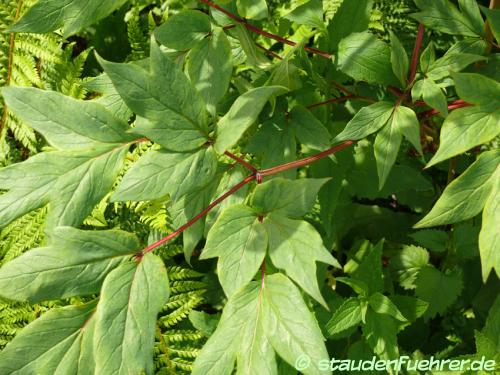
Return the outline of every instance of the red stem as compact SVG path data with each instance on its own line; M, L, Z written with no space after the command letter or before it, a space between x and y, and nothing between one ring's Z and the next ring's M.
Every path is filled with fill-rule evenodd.
M423 24L419 24L418 29L417 35L413 52L412 57L411 65L409 73L408 82L410 84L414 81L418 64L419 59L420 51L422 44L425 28Z
M330 104L338 103L350 100L357 100L364 101L372 103L375 103L376 101L370 98L359 96L353 95L350 95L346 96L337 98L333 98L322 102L312 104L307 106L306 108L311 109Z
M275 34L270 33L259 28L249 23L244 19L232 13L220 6L208 0L199 0L209 6L223 13L230 18L235 21L245 26L249 30L253 32L266 37L291 46L296 46L297 43L282 37ZM307 51L325 58L330 59L334 56L328 53L312 47L305 46L304 49Z
M469 106L471 106L471 104L466 102L465 101L460 99L461 100L456 100L448 104L448 110L452 110ZM420 113L421 117L427 117L439 114L440 112L435 109L431 109Z
M203 210L190 220L176 230L165 237L143 249L135 258L139 259L145 254L151 251L174 238L193 225L207 214L211 210L216 206L250 182L265 176L276 174L291 169L296 168L310 164L327 156L343 149L353 144L353 141L346 141L329 149L312 156L303 159L278 166L260 171L252 166L255 171L253 174L248 176L218 198Z
M224 200L236 192L244 186L256 178L255 174L248 176L233 187L214 201L202 211L186 223L170 234L142 250L140 255L143 255L174 238L193 225L199 220L207 214L207 213Z
M237 162L255 174L257 171L257 169L252 165L243 159L239 157L228 151L224 151L226 152L224 154Z

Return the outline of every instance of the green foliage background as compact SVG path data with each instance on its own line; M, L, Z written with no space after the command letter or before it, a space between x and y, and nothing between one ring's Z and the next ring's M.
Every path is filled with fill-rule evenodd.
M344 140L358 140L354 146L310 165L268 179L276 183L259 197L258 188L243 189L203 222L154 251L166 267L170 294L158 313L154 330L153 369L160 374L232 373L232 360L214 361L216 349L237 356L237 370L247 374L259 369L240 335L253 327L247 316L256 317L255 332L271 332L270 313L243 315L257 299L261 276L250 266L246 283L224 269L229 246L223 242L234 222L228 218L248 219L248 209L275 219L277 229L267 221L267 233L289 229L289 245L284 252L272 256L256 242L254 251L265 257L266 281L271 291L263 297L270 305L287 306L290 300L278 300L279 292L288 293L306 327L320 327L316 332L302 332L304 342L323 343L329 357L356 359L377 357L391 359L404 354L414 358L486 358L500 360L500 259L498 255L498 135L500 131L498 13L489 22L493 35L486 34L483 14L478 35L458 29L454 22L428 26L424 16L411 16L445 4L455 18L466 13L465 1L366 0L367 18L352 19L354 0L268 1L265 16L260 0L251 7L244 1L215 1L262 29L299 43L295 48L252 33L242 27L224 27L232 22L198 1L117 1L113 9L80 25L60 24L56 29L0 33L0 86L32 87L54 91L81 101L97 102L152 140L130 145L110 191L89 209L90 214L77 227L87 231L118 229L135 234L142 245L149 245L169 234L247 174L222 153L227 149L262 169L310 156ZM212 182L184 191L163 188L177 181L171 176L131 199L129 178L153 153L162 154L160 147L188 154L196 152L187 143L176 145L169 135L157 136L136 118L142 116L162 127L161 121L138 112L125 98L113 75L119 76L119 62L146 71L158 44L162 45L162 58L185 72L207 104L209 128L218 127L214 147L220 157ZM1 98L0 167L12 166L55 149L47 137ZM50 246L53 218L49 218L52 202L48 202L2 226L0 233L0 268L34 248ZM61 308L89 306L99 293L29 302L9 300L0 290L0 349L4 349L29 323ZM208 36L228 35L229 75L204 71L194 63L204 57L201 44L206 35L182 43L184 30L169 28L175 17L193 9L203 10L219 27ZM277 367L268 373L293 374L294 353L276 338L286 334L277 330L274 335L256 334L264 352L273 357L259 356L259 364ZM402 80L392 59L411 58L420 20L426 27L416 80L407 86L408 66L402 68ZM8 30L39 1L0 1L0 32ZM295 188L306 201L304 212L293 205L274 214L266 194L292 194ZM246 133L235 136L230 125L241 124L245 106L260 106L262 110L248 121ZM310 45L333 54L334 61L303 52L302 45ZM316 186L293 187L290 180L331 178ZM391 133L391 121L412 124L413 129ZM456 101L464 100L474 106L446 111ZM287 248L297 247L297 257L287 264ZM200 169L188 182L193 186L205 171ZM284 86L288 93L275 88L252 92L263 86ZM0 372L9 359L0 352ZM349 95L357 98L317 105ZM352 63L367 58L367 69ZM379 57L383 68L369 67ZM293 243L293 232L306 234ZM3 198L11 187L0 185ZM328 373L314 368L305 373ZM232 121L229 111L240 111ZM473 2L488 8L488 1ZM209 74L210 89L203 88ZM252 212L248 223L257 223ZM301 8L313 12L304 17Z

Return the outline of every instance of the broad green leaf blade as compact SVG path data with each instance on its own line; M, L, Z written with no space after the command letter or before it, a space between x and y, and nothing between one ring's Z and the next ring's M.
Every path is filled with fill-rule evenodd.
M454 223L474 217L482 210L495 182L494 176L499 164L500 156L500 151L496 150L492 150L484 153L461 175L448 185L437 202L429 213L414 226L418 228Z
M391 52L391 63L393 71L395 75L398 79L401 84L401 87L404 88L407 86L407 79L409 68L409 63L408 56L403 46L397 37L393 32L390 32Z
M302 83L300 74L301 72L295 64L290 61L290 58L286 58L276 64L267 83L271 86L281 86L286 88L291 91L296 90L302 87Z
M493 103L497 103L500 107L500 83L492 79L480 74L470 73L457 73L452 75L457 93L460 98L470 103L481 105L487 105Z
M238 12L241 16L247 19L262 19L268 17L268 9L267 5L266 0L238 0L236 1Z
M470 36L475 37L479 36L474 27L463 14L459 12L455 5L454 5L448 0L415 0L416 5L420 8L421 12L417 13L411 15L412 17L426 26L437 31L449 34L456 35Z
M316 321L304 302L298 288L284 275L278 273L270 276L266 276L264 280L263 297L263 326L269 341L276 352L292 366L296 364L298 359L307 356L310 360L310 366L300 370L306 375L331 374L330 369L320 368L320 363L328 360L328 356L321 331Z
M369 241L364 241L360 249L356 254L354 258L349 260L344 267L344 271L349 274L353 278L362 281L368 288L368 296L376 292L382 292L384 287L382 268L382 251L384 242L381 239L376 245L372 245Z
M198 91L204 100L210 113L215 114L217 103L223 98L227 91L231 78L233 67L232 62L231 47L225 33L220 29L215 29L212 34L195 45L189 54L187 68L191 80Z
M478 61L485 60L487 59L483 56L467 53L456 53L448 51L443 57L437 60L430 65L427 74L426 72L426 77L433 80L439 80L446 77L450 76L454 72L458 72L462 70L469 65Z
M496 272L497 276L500 276L500 235L498 226L500 222L500 194L499 190L500 180L500 168L497 167L497 170L492 177L492 189L485 203L482 218L482 225L479 237L479 245L481 260L483 281L485 282L488 278L489 274L492 269Z
M220 282L225 292L229 297L251 281L258 270L264 259L267 246L267 234L255 211L245 205L235 205L224 210L208 233L207 241L200 259L206 259L214 257L219 257L217 268Z
M79 306L70 306L50 310L23 329L21 333L14 338L0 354L0 368L4 374L20 375L25 374L50 375L64 375L68 374L83 375L93 373L92 340L95 308L97 303L93 301Z
M321 188L329 179L306 179L290 180L278 177L258 185L255 190L249 203L258 211L265 214L275 212L292 217L300 217L311 211L316 200L318 193Z
M377 133L374 144L374 152L376 160L379 179L379 190L382 189L396 160L402 139L402 136L398 128L395 123L399 121L398 108L396 108L387 124Z
M375 132L385 125L389 119L394 109L393 104L388 102L379 102L362 108L349 122L344 130L340 134L335 137L334 142L339 142L347 140L359 140Z
M429 307L424 316L427 319L432 318L437 314L443 315L450 306L456 301L460 294L463 287L462 279L455 273L445 274L431 266L425 266L420 271L416 283L417 285L415 293L417 297L429 303Z
M111 201L142 201L162 198L169 194L174 201L187 194L205 186L211 181L217 170L217 158L213 147L201 149L195 153L173 153L162 150L151 150L139 159L126 174L115 192L111 197Z
M351 34L367 30L369 25L373 4L373 0L359 0L355 1L342 1L340 6L334 15L328 26L329 42L330 49L334 51L338 51L338 46L340 41Z
M47 33L63 27L63 37L68 37L89 26L101 19L107 16L124 4L127 0L91 0L83 2L78 0L39 0L36 4L29 9L18 22L11 27L8 31L15 32Z
M327 251L323 244L322 238L312 225L305 221L299 220L292 220L278 214L270 214L265 217L263 223L268 233L270 258L275 266L286 271L287 275L300 285L305 291L324 306L327 306L319 290L316 272L316 261L318 261L338 267L340 266L336 259Z
M96 368L96 373L109 374L153 374L153 348L157 314L169 297L169 287L166 269L161 258L153 254L149 253L140 258L139 265L132 261L124 263L112 271L104 281L95 317L96 321L93 343Z
M267 333L262 324L263 316L263 306L266 302L262 297L261 282L251 282L230 297L223 311L221 319L215 331L203 347L194 364L193 375L229 375L233 373L234 364L237 358L237 374L251 375L255 374L276 375L277 371L274 353L268 342Z
M369 305L376 313L381 314L386 314L391 316L399 321L406 322L407 320L399 310L396 305L392 302L390 298L386 296L379 292L376 292L369 297Z
M89 294L97 293L106 275L125 260L138 251L139 245L137 238L129 233L117 230L97 231L84 231L69 227L60 227L53 230L50 246L36 249L27 252L4 265L0 270L0 295L4 298L23 301L36 302Z
M122 166L124 158L128 149L128 145L110 145L88 150L70 152L64 151L46 152L33 156L24 162L11 165L0 170L0 188L8 191L0 196L0 227L4 226L21 216L50 202L47 229L51 229L55 226L71 225L75 226L81 224L94 207L110 190Z
M10 87L3 87L2 94L10 110L14 112L20 118L43 135L51 146L61 150L79 150L102 146L104 144L113 144L129 142L138 137L125 133L129 126L124 122L116 118L101 105L91 101L82 101L74 99L56 92L32 88Z
M164 54L156 43L152 40L149 72L136 64L113 63L97 58L112 81L114 86L129 108L141 118L133 132L149 138L166 148L173 151L188 151L198 148L208 141L207 117L204 103L200 95L177 65Z
M420 62L420 69L423 73L427 73L429 69L430 66L435 62L436 58L435 50L434 48L434 44L431 40L428 45L423 51L421 55L419 60Z
M285 15L284 18L301 25L304 25L321 30L325 29L325 25L323 21L323 5L321 0L311 0L307 2L294 8L291 12Z
M269 60L264 54L256 45L251 32L245 28L242 24L238 24L235 28L235 32L238 40L239 40L241 48L246 56L246 60L247 64L255 67L259 69L268 69L272 65Z
M326 149L331 146L330 142L331 136L329 132L321 122L308 110L304 107L299 105L293 108L289 115L289 125L294 131L298 140L305 146L321 151Z
M331 336L333 336L343 332L352 327L356 326L361 323L362 309L361 303L359 299L355 297L351 297L344 301L340 307L335 311L332 317L328 323L327 322L326 328Z
M391 63L391 51L389 46L368 32L354 33L341 40L339 44L339 53L338 62L340 70L354 79L358 81L365 81L369 83L373 83L389 85L398 85L398 80L392 70Z
M486 16L492 32L497 42L500 42L500 10L498 9L491 9L481 6L481 9Z
M209 16L200 11L194 10L185 10L169 17L166 22L155 29L154 34L157 41L162 44L176 50L188 50L194 47L208 35L211 31L211 25Z
M402 106L398 106L395 111L393 116L393 124L406 139L414 146L416 150L419 154L423 154L420 139L420 125L417 117L414 111L407 107Z
M428 307L428 303L420 299L409 296L403 295L395 295L390 298L391 300L402 314L409 322L413 322L423 315L426 311Z
M391 261L391 266L394 270L397 276L400 285L405 289L413 289L417 286L415 285L419 270L429 263L430 256L426 249L412 245L410 246L405 246L397 253L395 255Z
M397 341L398 323L392 316L385 314L380 314L368 309L366 316L366 322L363 328L363 335L369 345L375 353L381 358L387 360L393 360L399 358L399 353Z
M427 78L422 81L422 88L421 86L423 100L424 100L426 104L440 112L440 114L444 117L448 116L448 104L445 95L441 89L432 79Z
M485 28L485 24L481 15L479 6L477 2L468 0L459 0L459 7L463 15L467 20L477 35L484 37Z
M409 235L416 243L423 247L435 252L441 253L446 251L449 241L449 236L447 232L440 230L434 230L421 230Z
M226 115L220 119L217 125L216 139L214 146L215 150L221 154L228 149L235 145L248 128L255 122L268 100L275 96L284 94L287 90L283 87L277 86L266 86L253 89L245 93L237 98Z
M487 105L481 105L457 109L450 114L445 120L441 129L439 149L427 165L426 168L430 167L450 158L465 152L476 146L486 143L494 139L500 132L500 107L494 102Z

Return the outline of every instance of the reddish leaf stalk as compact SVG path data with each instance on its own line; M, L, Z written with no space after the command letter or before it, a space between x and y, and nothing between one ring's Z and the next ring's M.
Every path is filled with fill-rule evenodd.
M322 106L330 104L338 103L350 100L354 100L365 101L371 103L375 103L376 101L370 98L366 97L359 96L353 95L350 95L346 96L337 98L333 98L325 101L313 104L307 106L308 109L313 109Z
M260 171L253 167L254 173L248 176L218 198L203 210L190 220L170 234L145 248L135 257L139 259L144 255L174 238L193 225L215 207L227 198L238 191L244 186L254 180L261 182L263 176L267 176L279 173L290 169L297 168L310 164L314 162L354 144L354 141L346 141L329 149L312 156L296 161ZM236 156L236 158L241 159Z
M243 25L250 31L268 38L273 39L281 43L285 44L296 47L297 43L282 37L275 34L270 33L261 29L256 26L249 23L244 19L232 13L220 6L208 0L199 0L209 6L223 13L230 18L235 21ZM312 47L305 46L304 49L307 51L325 58L330 59L334 56L328 53Z
M420 51L422 44L425 28L423 24L419 24L414 48L412 56L411 65L409 73L408 82L410 84L414 81L418 64L420 53Z
M228 151L227 152L226 150L224 154L243 166L249 170L253 173L257 173L257 169L252 165L243 159L239 157Z
M466 102L463 100L456 100L448 104L448 110L452 110L469 106L471 106L471 104ZM435 109L431 109L426 111L425 111L420 114L423 117L427 117L436 115L440 113L440 112Z

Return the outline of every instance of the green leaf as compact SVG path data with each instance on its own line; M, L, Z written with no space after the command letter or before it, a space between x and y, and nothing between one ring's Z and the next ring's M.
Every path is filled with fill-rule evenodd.
M208 35L211 31L211 27L210 18L203 12L195 10L185 10L169 17L166 22L155 29L154 34L157 41L162 44L176 50L188 50L194 47Z
M430 64L428 71L426 74L427 78L434 80L439 80L449 76L453 73L461 71L469 65L478 61L486 60L486 57L468 53L451 53L448 51L443 57Z
M128 128L127 124L114 116L98 103L75 100L58 93L28 88L18 88L11 87L1 90L10 109L28 124L44 135L48 142L61 151L44 152L32 157L23 163L15 164L0 170L0 188L10 191L0 196L0 226L4 226L16 218L32 210L51 203L48 220L47 228L66 225L80 225L94 207L110 190L122 166L124 157L130 144L136 137L125 132Z
M425 48L420 57L420 69L423 73L427 73L429 69L430 66L435 62L436 58L436 56L433 42L431 40L426 48Z
M362 308L359 298L352 297L345 300L342 304L334 313L332 317L326 325L326 328L329 334L332 336L339 334L347 330L352 327L357 326L361 322Z
M336 277L334 281L339 282L349 286L350 287L359 295L365 297L368 295L369 289L367 284L363 281L358 279L345 277Z
M210 37L205 38L195 45L189 54L187 68L190 78L196 88L203 98L210 113L215 114L217 103L223 98L227 91L231 79L233 67L231 51L231 47L225 33L220 29L215 29Z
M302 87L302 83L300 75L301 71L295 64L290 61L290 58L285 58L277 63L267 83L271 86L281 86L286 88L291 91L296 90Z
M95 320L94 317L96 302L92 301L86 304L75 306L68 306L56 309L51 309L26 327L7 346L0 354L0 367L5 374L12 374L63 375L70 374L83 375L94 373L93 364L92 339Z
M391 316L399 321L406 322L407 320L399 310L396 305L392 302L390 298L386 296L379 292L376 292L369 297L369 305L376 313L381 314L386 314Z
M125 374L138 373L153 374L153 349L157 315L169 296L169 290L167 272L162 260L156 255L149 253L140 258L139 264L132 261L122 264L111 272L105 280L102 289L95 317L96 321L93 342L96 369L96 373L111 374Z
M459 35L476 37L482 35L477 33L474 27L464 15L448 0L415 0L416 5L420 8L421 12L410 15L419 22L430 28L440 32L455 35Z
M240 43L241 48L244 52L246 56L246 63L259 69L266 69L270 68L272 64L270 62L268 58L264 55L263 51L259 49L256 45L252 35L242 24L238 24L235 28L235 32L238 39Z
M236 358L238 362L238 373L248 375L256 374L271 375L276 374L276 363L274 353L267 338L267 333L263 326L263 306L266 302L263 298L259 298L261 293L260 282L252 282L231 296L225 306L218 327L203 347L194 364L193 375L230 375L233 371Z
M112 81L114 86L129 108L139 116L137 126L133 129L134 133L143 135L158 143L167 149L174 151L188 151L198 148L208 141L207 117L204 103L200 95L177 65L164 54L153 40L151 46L151 54L149 71L135 64L112 63L99 58L100 63Z
M391 63L393 71L395 75L399 80L403 89L407 86L407 79L409 68L409 63L408 56L403 46L397 37L393 32L390 32L391 52Z
M496 102L488 104L456 109L446 118L441 129L439 149L427 165L426 168L430 167L450 158L465 152L476 146L486 143L494 139L500 132L500 128L498 125L500 122L500 108Z
M318 193L321 188L329 179L314 179L310 178L304 179L292 180L276 177L257 186L251 198L250 203L256 210L264 214L275 212L286 216L295 217L300 217L311 211L316 200Z
M123 5L127 0L91 0L84 2L76 0L39 0L36 4L31 7L23 16L20 20L9 29L10 32L47 33L63 27L63 36L66 38L91 25L104 18Z
M238 374L251 375L255 374L270 375L277 375L277 365L274 350L290 364L294 364L301 356L306 355L311 358L311 366L302 372L307 375L327 374L331 372L318 369L318 363L328 357L320 329L304 302L296 286L282 274L274 274L264 278L262 282L252 282L231 296L223 311L218 327L203 347L194 364L193 375L230 375L237 360Z
M277 268L285 270L288 276L296 282L309 294L320 303L326 307L326 303L321 295L316 274L316 260L333 266L340 267L339 263L328 251L323 244L322 238L312 225L305 221L289 219L276 213L273 213L266 216L263 223L268 233L269 243L269 251L272 262Z
M424 266L419 272L416 283L417 285L415 293L417 297L429 303L429 307L424 316L427 318L432 318L438 314L443 315L446 311L457 299L461 293L463 286L462 280L455 272L447 275L431 266Z
M325 127L309 110L302 106L298 105L293 108L289 115L289 125L294 131L298 140L305 146L321 151L330 147L330 141L331 137L329 132Z
M33 88L11 87L3 87L2 94L9 108L21 119L43 135L50 145L60 150L83 150L133 141L136 137L125 132L129 129L127 123L115 117L100 104L90 101L80 101L53 91L47 91Z
M391 266L396 272L400 285L406 289L413 289L417 286L415 283L420 269L428 264L430 259L429 253L423 248L415 246L403 246L401 250L394 255L391 261Z
M420 124L417 117L415 113L412 109L399 105L395 110L393 116L393 124L406 139L414 146L416 150L419 154L423 154L423 153L420 141Z
M432 251L440 253L446 251L448 245L449 239L448 233L444 231L438 230L422 230L409 235L416 243Z
M360 280L366 284L370 295L376 292L383 292L382 256L383 240L374 246L366 240L356 255L355 258L350 260L344 267L344 271L350 274L351 277L355 279Z
M478 214L483 208L487 199L491 192L494 184L494 174L498 167L500 155L500 151L495 150L482 153L477 160L461 175L448 185L437 202L429 213L414 226L418 228L454 223L471 218Z
M386 360L397 359L399 356L397 341L398 323L396 319L389 315L376 313L368 309L366 316L366 322L363 328L363 335L366 341L375 353L381 358Z
M425 78L427 79L422 80L422 95L424 102L432 108L436 109L444 117L448 116L448 105L447 100L445 95L439 86L430 78Z
M364 81L375 84L398 85L398 80L394 74L390 63L391 59L391 50L389 46L373 35L367 32L361 33L354 33L341 40L339 44L338 58L338 62L340 70L354 79L358 81Z
M268 8L265 0L238 0L236 1L238 12L241 16L247 19L262 19L268 17Z
M256 121L266 102L275 96L284 94L287 90L283 87L277 86L266 86L253 89L245 93L237 98L226 115L220 119L217 125L216 136L216 140L214 146L216 151L221 154L236 144L248 128Z
M348 123L344 130L338 135L334 139L333 143L349 140L359 140L375 132L385 125L389 119L394 109L393 104L388 102L378 102L369 106L361 108L361 109Z
M308 368L301 370L304 375L331 374L329 370L320 366L320 362L328 361L328 356L321 331L316 321L304 302L299 290L287 277L278 273L270 276L266 276L263 290L264 306L264 314L263 325L269 341L277 353L293 367L299 358L306 356L311 360Z
M379 178L379 190L382 189L393 166L396 160L402 139L402 136L395 122L400 122L399 107L394 110L388 123L377 133L374 144L374 152L377 164L377 170Z
M464 0L459 0L459 6L461 11L463 15L469 22L476 34L484 37L485 25L483 19L481 15L480 10L478 3L474 1Z
M481 6L481 9L486 16L488 20L488 23L494 36L498 43L500 40L500 10L498 9L491 9Z
M369 25L373 4L373 0L358 0L356 1L342 1L340 6L335 13L333 18L330 22L328 27L329 39L329 46L332 51L338 51L339 42L346 37L353 33L360 32L367 30Z
M212 147L202 149L194 153L173 153L162 150L150 150L143 156L129 169L115 192L111 197L111 201L143 201L161 198L169 194L174 201L187 194L205 186L211 181L217 170L217 157Z
M498 250L500 247L500 236L498 228L498 224L500 223L500 195L499 191L500 179L500 168L496 168L498 169L492 177L492 186L491 191L485 203L482 218L482 225L479 237L479 245L481 260L483 281L486 282L490 272L493 269L500 278L500 254Z
M391 300L402 314L408 321L412 322L416 321L419 317L423 316L427 309L429 305L428 303L422 300L410 296L400 295L391 296Z
M481 74L469 73L457 73L452 75L458 96L468 102L479 105L487 105L493 103L500 105L500 83Z
M304 25L322 30L326 29L323 20L323 5L321 0L311 0L295 8L290 12L283 17L284 18L301 25Z
M259 220L255 211L245 205L234 205L223 211L209 232L206 244L199 259L219 257L217 267L219 280L227 296L231 297L236 292L251 281L262 263L266 253L268 237L263 224Z
M0 270L0 295L4 298L23 301L36 302L89 294L97 293L104 279L109 272L130 257L139 250L139 244L137 238L129 233L117 230L97 231L84 231L69 227L58 227L52 234L50 246L35 249L27 252L4 265Z

